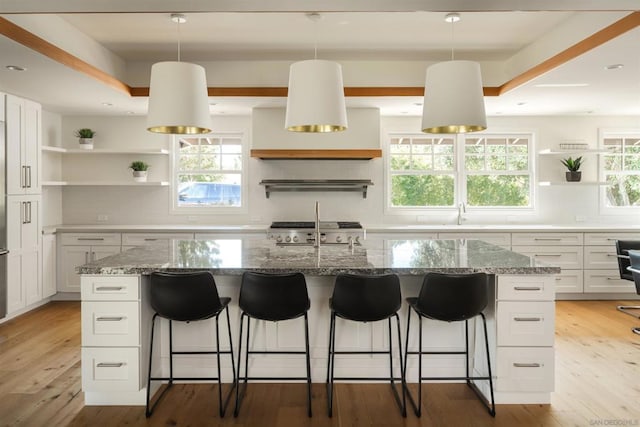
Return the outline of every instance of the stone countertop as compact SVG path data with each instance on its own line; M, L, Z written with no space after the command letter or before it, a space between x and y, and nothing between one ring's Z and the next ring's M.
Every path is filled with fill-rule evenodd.
M217 275L239 275L246 271L277 273L297 271L316 276L335 275L342 272L349 273L372 274L395 273L402 275L422 275L429 272L462 273L483 272L494 274L560 274L560 268L537 261L531 258L479 240L411 240L367 239L362 246L355 246L351 249L346 245L325 245L317 249L310 246L278 246L273 240L245 238L247 239L176 240L164 245L159 244L139 247L78 267L78 272L82 274L147 274L153 271L187 271L206 269Z

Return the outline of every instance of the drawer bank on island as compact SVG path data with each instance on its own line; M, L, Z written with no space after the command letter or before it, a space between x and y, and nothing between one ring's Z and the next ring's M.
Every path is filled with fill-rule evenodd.
M400 277L403 298L417 296L424 276L427 272L460 273L484 272L489 275L490 300L486 310L496 403L549 403L554 384L554 296L555 276L561 269L481 240L418 240L368 239L360 245L282 246L271 240L226 238L207 240L173 240L166 244L140 246L80 267L82 304L82 379L86 405L145 405L145 400L152 310L148 300L148 274L154 271L173 272L207 270L213 272L220 296L231 297L231 324L236 348L239 316L237 303L242 272L249 271L270 273L301 272L306 276L311 308L309 312L312 379L316 382L325 382L330 312L328 302L338 273L372 274L395 273ZM254 349L275 350L295 350L304 347L299 338L303 320L286 322L258 322L253 327L262 329L251 344ZM389 346L385 322L351 324L344 322L336 339L339 347L357 350L385 349ZM464 349L464 322L445 323L427 320L422 333L425 351L455 351ZM200 351L216 347L211 320L186 324L177 322L174 326L174 351ZM283 355L279 357L257 358L250 361L252 373L257 376L285 376L305 372L305 359ZM388 369L387 358L364 356L349 356L335 367L335 376L376 376ZM464 370L464 357L457 355L424 356L423 376L459 376ZM176 376L212 376L216 359L184 355L173 358ZM159 376L168 374L168 322L162 321L154 343L153 366ZM480 374L486 373L481 322L475 322L475 334L471 333L472 354L473 371ZM418 363L416 357L408 359L407 382L417 382ZM231 362L222 358L223 381L232 382ZM418 328L411 328L410 350L415 350ZM489 392L486 380L476 384L486 396ZM407 305L403 304L401 318L406 332ZM229 341L221 334L221 348L228 349Z

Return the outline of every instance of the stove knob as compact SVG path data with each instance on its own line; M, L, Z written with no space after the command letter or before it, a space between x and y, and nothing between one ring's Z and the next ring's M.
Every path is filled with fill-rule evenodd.
M293 242L297 243L299 240L298 236L297 235L293 237Z
M337 236L336 237L336 242L339 243L342 241L342 237L339 235Z
M276 241L279 243L281 243L283 239L282 240L282 236L278 235L276 238Z
M291 242L291 238L290 236L286 236L285 240L287 243Z

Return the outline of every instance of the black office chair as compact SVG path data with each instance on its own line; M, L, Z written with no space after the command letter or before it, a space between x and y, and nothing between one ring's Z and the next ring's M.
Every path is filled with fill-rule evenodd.
M401 306L401 296L399 278L396 274L380 275L367 275L339 274L336 278L332 297L329 302L331 312L328 357L327 377L328 415L332 416L334 380L364 381L377 380L388 380L390 384L402 415L406 418L406 408L404 392L404 371L402 357L401 335L398 312ZM336 317L358 322L370 322L388 320L389 342L389 349L382 351L335 351ZM335 354L384 354L389 356L390 372L389 377L334 377ZM393 366L393 355L391 317L396 318L398 341L398 352L400 356L400 378L394 377ZM395 380L400 380L403 393L401 400L395 385Z
M307 402L308 416L312 417L311 396L311 373L309 343L308 312L310 305L305 278L302 273L282 274L268 274L249 272L245 272L242 277L239 301L239 306L242 311L240 319L240 327L238 351L239 357L237 376L235 416L239 414L240 407L248 386L248 380L307 380ZM304 316L305 351L261 351L249 349L250 335L250 320L280 321L298 318ZM250 354L306 354L306 377L248 377L248 360ZM246 317L247 323L245 363L245 374L241 377L241 352L243 333L243 324ZM244 380L244 387L240 392L240 380Z
M417 404L407 387L407 394L417 416L421 416L422 386L422 380L466 380L467 384L478 396L488 409L490 414L495 417L495 407L492 377L486 321L483 311L487 305L489 292L487 275L485 273L459 274L428 273L424 278L419 296L406 299L410 307L408 312L405 361L404 365L406 370L408 355L418 355L418 379L419 383ZM465 351L423 351L422 340L422 318L426 318L448 322L465 321ZM459 377L422 377L422 356L426 354L464 354L466 363L466 375ZM468 320L480 315L483 323L488 372L488 376L471 376L469 370L469 329ZM410 322L412 310L416 313L419 319L418 346L418 351L409 351ZM490 403L483 395L472 380L488 380L490 388Z
M631 266L628 250L640 250L640 241L624 240L616 240L616 248L620 278L626 280L634 281L634 276L638 276L627 269ZM640 310L640 306L634 306L622 305L617 307L618 310L633 317L640 319L639 310ZM640 284L637 279L635 281L636 293L640 295ZM631 329L635 334L640 334L640 327L635 327Z
M200 272L176 273L153 272L149 277L150 301L151 306L155 313L152 318L151 339L149 354L149 363L145 417L150 417L156 406L175 381L190 381L217 380L218 384L219 415L223 417L233 390L236 384L235 371L228 306L231 299L219 297L213 275L208 271ZM215 318L216 351L173 351L173 342L172 321L188 322L205 320ZM217 377L173 377L173 357L177 354L217 354ZM169 377L152 377L153 346L155 323L157 317L169 319ZM221 364L220 354L229 354L231 359L233 375L233 382L224 402L222 398ZM220 351L219 316L225 310L229 337L229 351ZM154 404L150 407L150 386L152 381L168 381L168 385L156 400Z

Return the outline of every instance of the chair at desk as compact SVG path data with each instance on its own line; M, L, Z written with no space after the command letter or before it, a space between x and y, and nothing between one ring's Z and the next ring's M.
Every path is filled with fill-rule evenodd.
M622 240L616 240L616 247L620 277L622 279L633 281L635 282L636 291L640 296L640 274L627 270L631 265L629 250L640 250L640 241ZM640 306L626 306L622 305L617 307L618 310L624 313L640 319L639 310L640 310ZM631 330L635 333L640 335L640 327L635 327ZM640 265L635 268L640 270Z

